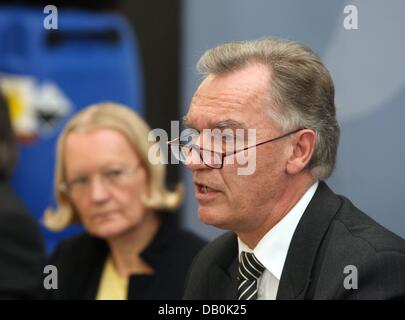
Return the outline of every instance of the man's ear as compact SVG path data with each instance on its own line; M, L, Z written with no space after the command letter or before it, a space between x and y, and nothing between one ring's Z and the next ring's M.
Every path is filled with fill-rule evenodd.
M313 130L307 129L303 129L295 134L292 138L292 148L289 160L288 158L286 169L288 174L294 175L301 172L307 165L311 159L315 149L316 145L316 134Z

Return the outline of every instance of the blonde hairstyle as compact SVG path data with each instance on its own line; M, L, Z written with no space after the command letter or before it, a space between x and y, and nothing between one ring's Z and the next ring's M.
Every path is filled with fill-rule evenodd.
M291 41L267 38L259 40L226 43L206 51L198 62L197 67L202 74L207 75L212 74L217 75L237 71L250 63L258 62L267 66L272 77L269 89L269 95L275 105L269 108L269 116L277 122L281 129L288 131L301 127L311 129L317 134L317 142L314 153L308 167L319 180L324 180L330 176L335 166L340 133L340 129L336 117L336 111L334 99L334 86L331 76L319 57L310 49L301 44Z
M66 139L69 133L81 130L114 129L124 135L128 142L140 158L148 173L149 191L149 196L144 195L142 200L146 208L156 209L173 210L180 206L183 196L183 187L179 184L173 192L169 191L165 185L165 164L151 164L148 160L148 152L153 143L148 141L149 127L139 115L129 108L123 105L109 102L89 106L80 112L68 122L58 139L57 148L54 182L54 191L58 206L56 209L48 208L45 212L43 219L44 224L49 230L58 231L63 229L75 222L79 222L79 216L71 201L61 186L66 182L64 158L64 147Z

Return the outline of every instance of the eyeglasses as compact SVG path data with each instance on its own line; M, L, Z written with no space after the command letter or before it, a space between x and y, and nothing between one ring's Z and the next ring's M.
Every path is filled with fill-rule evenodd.
M136 170L141 166L139 164L129 168L127 167L115 167L107 168L102 171L99 174L95 175L100 179L104 186L111 188L112 187L122 187L126 185L129 177L133 175ZM89 195L91 188L93 179L90 176L84 175L77 177L70 181L62 183L59 188L59 190L73 197L84 195Z
M168 142L171 148L171 150L176 159L182 162L187 164L193 150L198 153L201 161L208 167L214 169L222 169L225 157L236 154L243 151L271 142L281 139L300 131L306 128L300 128L295 130L274 138L259 143L245 148L228 152L220 152L206 149L202 148L198 145L194 144L188 144L180 143L180 137Z

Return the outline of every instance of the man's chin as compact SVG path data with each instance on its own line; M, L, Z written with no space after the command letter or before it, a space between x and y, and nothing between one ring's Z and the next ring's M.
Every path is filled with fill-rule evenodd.
M227 226L228 224L226 223L227 219L226 220L226 215L224 215L224 211L217 209L202 207L200 206L198 210L198 216L201 222L208 225L223 229L228 229Z

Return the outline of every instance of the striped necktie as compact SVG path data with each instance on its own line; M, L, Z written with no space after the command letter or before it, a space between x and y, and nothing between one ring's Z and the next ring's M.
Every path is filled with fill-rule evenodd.
M265 268L256 258L253 253L242 251L240 258L239 267L239 272L238 295L238 300L257 300L257 280L261 275L265 269Z

